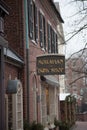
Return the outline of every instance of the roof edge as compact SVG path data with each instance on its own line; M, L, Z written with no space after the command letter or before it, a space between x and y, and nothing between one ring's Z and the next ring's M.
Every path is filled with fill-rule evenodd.
M54 2L52 1L54 0L50 0L50 2L56 12L58 17L60 21L60 22L64 23L64 21L61 16L57 8L56 7Z

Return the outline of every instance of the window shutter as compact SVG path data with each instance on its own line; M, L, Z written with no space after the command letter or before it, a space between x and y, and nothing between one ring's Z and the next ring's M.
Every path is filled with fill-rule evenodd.
M56 53L58 53L58 37L56 33Z
M43 19L43 28L44 40L44 48L46 51L46 22L44 16Z
M38 42L38 17L37 8L34 2L33 3L34 16L34 39L37 44Z
M54 31L54 53L56 53L56 33Z
M32 40L33 38L33 4L32 0L29 0L29 7L28 5L29 9L28 7L29 13L28 12L29 15L29 36Z
M35 37L36 35L35 40L37 43L38 41L38 14L37 7L35 7L35 17L36 15L35 20L36 18L35 22L36 23L35 26L36 24L35 28L36 27L35 31L36 29L35 33Z
M52 53L55 53L55 37L54 30L52 30L53 34L52 32Z
M49 24L47 24L47 30L48 42L48 53L51 53L51 28Z
M52 27L51 28L51 53L55 52L54 51L54 40L53 42L54 38L53 40L54 36L54 33Z
M43 47L43 17L41 13L39 11L39 33L40 43L40 47Z
M3 33L4 35L4 20L1 16L0 19L0 34L2 34Z

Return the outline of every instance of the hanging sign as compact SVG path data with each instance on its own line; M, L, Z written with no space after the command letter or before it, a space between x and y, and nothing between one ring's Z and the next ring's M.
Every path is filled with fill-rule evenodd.
M37 74L40 75L58 75L65 74L65 56L63 55L58 55L54 54L52 55L46 55L38 56L37 59L36 63L37 67L36 65L37 70Z

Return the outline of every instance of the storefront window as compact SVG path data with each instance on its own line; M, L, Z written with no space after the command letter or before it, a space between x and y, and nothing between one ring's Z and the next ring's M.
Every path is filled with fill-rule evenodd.
M47 115L49 115L49 88L46 88L46 103L47 111Z
M37 121L38 121L38 108L37 95L38 91L37 87L37 83L36 76L34 76L33 81L33 109L34 113L33 114L33 119Z
M6 129L11 130L17 130L15 129L20 130L20 129L23 130L23 97L22 86L20 82L21 81L15 80L10 80L8 86L7 85L8 94L7 92L8 96L8 102L6 107L8 111L6 112L9 114L6 114L6 118L8 122L7 126L8 128ZM14 86L16 88L14 89L15 91L16 92L12 93L14 91L11 91ZM14 85L15 82L16 85Z

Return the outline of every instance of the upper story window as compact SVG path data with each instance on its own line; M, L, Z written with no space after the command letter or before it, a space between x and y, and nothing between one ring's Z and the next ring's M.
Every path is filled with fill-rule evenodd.
M51 53L51 27L48 23L47 26L47 30L48 42L48 53Z
M47 23L44 15L42 11L40 9L38 12L37 6L36 6L34 1L33 0L29 0L28 2L29 4L28 8L29 12L29 35L30 39L34 40L36 44L37 43L39 42L40 43L40 47L45 51L47 50L47 44L48 46L48 53L58 53L58 47L57 38L57 34L56 32L49 23ZM39 41L38 39L39 37Z
M33 27L34 23L32 22L34 21L33 18L33 4L32 0L29 0L29 35L32 40L33 38L33 30L34 32Z
M58 53L58 37L56 33L55 35L55 49L56 47L55 52Z
M47 33L48 39L48 53L58 53L58 46L57 39L57 35L53 29L52 28L50 24L46 25L49 26L47 28L48 32L47 30L48 35Z
M4 35L4 20L0 15L0 34L2 34L3 33Z
M33 3L34 7L34 39L36 42L37 44L38 42L38 13L37 8L35 4L36 3Z
M35 4L32 0L29 0L29 7L28 5L29 9L28 7L29 15L29 37L37 43L38 43L38 13L37 8Z
M39 12L39 35L40 43L40 47L44 49L45 51L46 49L46 23L45 18L41 12Z

